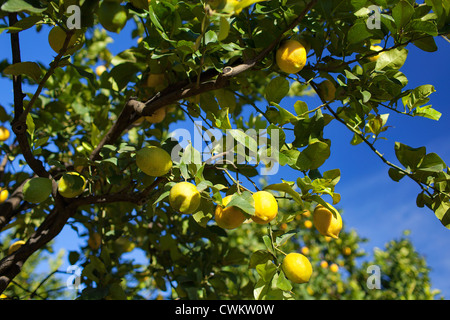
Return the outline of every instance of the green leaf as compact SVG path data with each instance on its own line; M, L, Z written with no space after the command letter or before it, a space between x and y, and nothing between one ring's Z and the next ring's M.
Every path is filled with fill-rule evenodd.
M376 67L375 68L376 70L391 69L399 69L402 67L406 60L408 54L408 50L406 49L400 49L396 48L388 51L383 52L379 57L376 63Z
M219 32L217 37L219 41L221 41L225 40L228 36L230 29L230 24L227 18L223 17L220 18Z
M438 50L434 37L430 36L428 37L423 38L413 41L413 44L417 47L426 52L434 52Z
M273 102L278 103L288 94L289 90L289 82L286 78L282 77L277 77L272 79L266 87L265 90L265 97L268 102Z
M409 2L405 0L400 0L397 4L392 10L392 15L396 23L397 27L398 31L399 30L404 27L407 23L409 23L414 13L414 8Z
M295 236L297 232L293 231L289 231L277 237L276 238L275 242L276 242L277 247L281 246L287 242L291 237Z
M284 183L272 184L265 187L264 186L264 190L272 190L284 192L292 196L292 197L296 202L302 206L304 205L303 201L300 194L293 189L290 184L289 184L285 182Z
M436 110L431 107L431 105L427 105L429 106L420 107L416 107L418 108L414 109L413 114L415 116L419 116L434 120L438 121L440 118L442 114Z
M366 23L364 19L360 19L356 21L356 22L349 30L347 35L349 44L353 44L358 43L364 41L372 36L372 34L368 29Z
M397 158L400 162L405 168L409 168L414 171L424 157L426 153L426 147L413 148L399 142L395 142L395 153Z
M192 215L194 219L200 226L205 227L206 227L207 223L212 219L214 211L214 204L208 199L206 199L202 197L201 200L200 205L196 212Z
M302 101L298 100L300 101L295 102L294 107L294 109L298 116L301 116L308 117L307 111L308 113L308 107L306 103L307 102Z
M248 215L253 216L255 213L254 200L251 193L249 191L245 191L241 193L243 194L235 193L233 194L231 199L229 203L228 203L226 207L229 207L234 206L240 209L245 213Z
M277 288L278 288L284 291L289 291L293 289L291 282L285 277L284 272L280 272L278 275L278 277L276 283Z
M330 154L330 147L327 143L317 140L312 143L304 150L300 154L297 160L296 164L299 170L303 171L315 169L319 168L329 158Z
M21 75L26 75L32 78L35 82L39 82L42 73L40 68L38 64L34 62L19 62L21 63L17 63L10 65L3 70L4 73L7 74L16 76Z
M34 13L40 13L44 12L47 8L47 6L44 6L42 2L38 0L8 0L1 6L1 10L9 12L17 12L26 11Z
M265 264L265 263L273 258L272 254L266 250L258 250L254 252L253 252L251 256L250 255L249 268L254 268L258 265L261 264Z
M401 180L405 175L405 174L398 170L394 168L389 168L388 172L389 176L392 180L397 182Z
M264 264L260 264L256 266L256 270L263 280L264 281L267 283L269 283L272 279L276 272L277 268L275 264L270 260Z
M42 19L42 17L40 16L36 16L32 15L24 18L15 23L10 29L9 33L14 33L22 31L30 28L34 26L36 23L41 21Z

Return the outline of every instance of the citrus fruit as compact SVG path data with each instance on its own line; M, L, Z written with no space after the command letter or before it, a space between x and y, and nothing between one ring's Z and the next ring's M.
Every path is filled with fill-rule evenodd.
M325 269L326 268L328 267L328 262L324 260L322 260L320 264L321 267Z
M39 203L45 201L50 195L52 191L52 182L49 178L37 177L29 180L24 184L23 191L23 196L25 201L32 203Z
M304 223L304 226L309 229L313 226L312 222L310 220L306 220Z
M158 109L150 116L145 116L145 120L151 123L159 123L163 121L166 115L166 109L167 108L163 107Z
M97 13L100 22L103 27L107 30L112 32L119 33L125 26L127 21L128 15L127 10L117 2L103 1L99 8Z
M352 251L350 247L347 247L343 248L343 254L347 256L351 254L352 252Z
M278 210L278 205L276 200L274 196L270 193L266 191L259 191L253 194L255 212L251 219L258 224L266 224L273 220L277 216Z
M4 189L0 188L0 204L6 201L9 195L9 193L7 189Z
M287 40L277 49L276 54L276 61L278 66L283 72L291 74L292 73L296 73L302 70L306 63L307 58L306 54L306 50L304 46L299 42L295 40Z
M320 234L331 237L337 239L340 232L342 228L342 220L341 216L337 210L330 205L329 206L334 210L335 215L327 208L325 206L318 204L315 209L313 215L313 219L314 225Z
M224 197L222 201L222 205L218 205L215 210L215 220L218 226L225 229L234 229L242 225L246 218L240 209L234 206L226 207L231 200L232 195Z
M8 255L9 255L17 251L21 246L25 244L25 241L23 240L19 240L10 245L9 249L8 250Z
M337 264L333 263L332 263L329 268L330 270L331 271L335 273L339 271L339 266Z
M312 267L310 262L303 254L297 253L289 253L284 259L282 263L282 268L287 278L291 281L299 284L308 282L311 276L312 272Z
M302 254L307 255L309 254L309 248L305 246L306 247L302 247L301 250Z
M169 194L169 202L172 208L178 212L185 214L191 214L195 212L198 208L200 204L201 196L195 185L188 182L179 182L172 187Z
M72 198L76 197L81 194L86 186L86 181L84 177L77 172L68 172L64 174L58 182L58 190L60 194L64 197L68 198Z
M382 53L380 53L376 55L373 55L367 58L368 60L372 62L376 62L378 60ZM370 46L370 49L373 51L378 51L376 52L383 50L383 47L379 46L375 46L377 45L373 46Z
M149 146L143 148L136 153L136 163L139 169L140 169L146 174L150 176L157 177L162 176L169 172L172 167L172 161L170 156L168 152L161 148L154 146Z
M319 84L318 89L321 96L325 101L331 101L335 99L336 89L332 81L328 80L325 80Z
M95 232L93 233L91 233L89 237L88 242L89 247L93 250L97 250L100 247L101 243L101 237L99 233Z
M10 131L6 128L4 126L0 126L0 141L4 141L8 139L10 136Z
M146 86L150 88L154 88L159 87L163 85L165 81L165 74L161 73L157 73L153 74L152 73L148 75L146 83Z
M48 35L48 39L50 47L58 54L63 47L67 35L64 29L58 26L54 26L50 31ZM83 44L84 39L84 35L81 30L77 30L71 37L68 45L65 54L72 54L81 48Z
M103 73L104 72L107 70L106 66L102 65L100 65L96 67L95 71L98 76L101 76Z

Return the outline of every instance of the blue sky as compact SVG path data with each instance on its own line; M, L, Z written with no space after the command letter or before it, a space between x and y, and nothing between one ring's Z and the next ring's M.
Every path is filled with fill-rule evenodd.
M331 156L321 170L340 168L342 177L335 190L341 194L342 200L336 207L343 209L343 218L346 230L355 229L359 235L371 240L362 247L371 254L374 247L383 247L386 242L401 237L404 230L411 230L410 237L418 252L426 258L431 270L432 287L440 289L446 298L450 297L450 231L443 227L432 211L426 208L418 208L414 202L420 189L414 182L404 179L398 183L391 180L387 173L388 168L364 143L357 146L350 145L352 134L341 124L335 120L326 127L324 137L332 139ZM384 109L380 112L390 114L388 125L394 126L385 133L389 140L377 142L376 146L392 163L397 163L394 152L394 142L399 141L413 147L427 146L427 152L436 152L446 163L450 163L450 150L448 125L450 121L448 94L450 88L448 58L450 54L450 44L440 37L437 41L439 51L434 53L426 53L412 46L408 46L409 54L405 64L401 70L410 79L407 88L414 88L423 84L434 84L436 91L430 97L432 106L443 114L439 122L418 117L414 118L399 115ZM47 42L47 31L36 34L32 29L21 33L21 47L22 61L39 61L48 66L54 55ZM57 248L64 248L66 252L79 249L75 233L66 227L56 241ZM12 84L8 79L0 78L0 104L9 109L13 99ZM130 34L125 31L122 36L111 35L116 39L110 46L112 53L117 53L129 47L131 41L124 36ZM10 42L10 35L4 32L0 36L0 60L7 58L11 63ZM280 182L281 178L289 177L294 172L288 168L281 168L278 174L270 178L269 183ZM306 97L302 98L311 109L321 104L317 97ZM279 104L288 109L292 109L296 99L286 98ZM127 29L131 27L128 22Z

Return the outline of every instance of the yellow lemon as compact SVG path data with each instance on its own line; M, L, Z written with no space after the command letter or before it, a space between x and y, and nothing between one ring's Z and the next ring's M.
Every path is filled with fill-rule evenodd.
M328 80L326 80L319 84L318 89L321 96L325 101L331 101L335 99L336 92L336 88L333 83L333 82L327 79Z
M331 271L335 273L339 271L339 266L337 264L333 263L334 264L331 264L329 268L330 270Z
M6 201L9 195L9 193L7 189L1 189L0 187L0 204Z
M201 200L201 196L195 185L191 183L187 182L179 182L172 187L169 194L169 202L172 208L178 212L185 214L191 214L195 212L198 208Z
M320 266L325 269L326 268L328 267L328 262L323 260L322 262L321 260Z
M106 66L102 65L100 65L96 67L95 72L98 76L100 76L107 70Z
M67 35L65 31L59 26L54 26L50 31L48 35L48 41L51 48L57 53L62 49ZM71 37L68 45L65 54L72 54L81 48L83 44L84 39L84 35L81 30L77 30Z
M0 126L0 141L4 141L8 139L10 136L10 132L6 127L2 126Z
M26 243L24 240L19 240L10 245L10 246L8 250L8 255L9 255L17 251L20 247Z
M83 193L86 186L86 181L84 177L77 172L66 172L61 178L58 182L58 191L63 197L68 198L73 198L78 196Z
M158 109L150 116L145 116L145 120L151 123L159 123L163 121L166 115L166 109L167 108L163 107Z
M49 178L37 177L29 180L24 184L23 191L23 196L25 201L32 203L39 203L45 201L50 195L52 191L52 182Z
M302 254L307 255L309 254L309 248L305 246L306 247L302 247L301 250Z
M222 201L222 206L220 205L217 206L215 212L215 220L218 226L225 229L234 229L242 225L246 218L242 211L236 207L232 206L228 207L225 206L231 201L232 195L230 195L225 197Z
M276 200L274 196L270 193L266 191L259 191L253 194L255 210L255 214L251 217L253 221L259 224L266 224L273 220L277 216L278 210L278 205Z
M283 72L291 74L292 73L296 73L302 70L306 63L307 57L306 50L304 46L299 42L295 40L287 40L280 46L276 53L276 61L278 66Z
M297 253L289 253L284 259L282 263L282 268L287 278L293 282L299 284L308 282L311 276L312 272L312 267L310 262L303 254Z
M310 220L306 220L304 223L304 226L309 229L312 228L313 224Z
M342 228L342 220L341 216L337 210L333 206L329 205L334 211L335 215L327 208L319 204L316 207L313 214L313 219L314 225L320 234L337 239Z
M168 173L172 167L173 164L170 156L168 152L161 148L154 146L148 146L143 148L136 153L136 163L139 169L140 169L146 174L150 176L157 177L162 176Z
M382 52L376 55L373 55L367 58L368 60L372 62L376 62L382 54ZM370 46L370 48L372 51L376 51L378 52L384 49L382 48L384 47L378 46L374 45L376 46Z
M351 254L352 252L351 248L349 247L345 247L343 250L343 254L347 256Z

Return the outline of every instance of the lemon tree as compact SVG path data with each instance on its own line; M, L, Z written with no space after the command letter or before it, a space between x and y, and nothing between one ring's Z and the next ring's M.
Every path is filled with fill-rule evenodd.
M432 211L444 229L450 227L450 182L448 165L438 154L422 147L395 141L394 128L398 117L438 122L443 107L433 105L434 79L423 78L416 87L408 88L408 76L402 68L412 47L425 52L439 51L437 38L448 36L449 11L444 1L375 1L381 14L380 28L370 28L368 22L376 18L372 1L258 1L190 1L154 0L38 1L6 0L0 5L1 37L9 37L9 55L0 61L1 76L11 84L11 96L0 107L0 231L0 294L19 296L17 282L37 254L42 254L67 225L76 231L80 247L68 253L67 262L82 269L82 291L76 293L79 299L136 299L163 292L172 299L276 299L378 297L433 297L422 258L403 239L393 243L385 250L389 252L399 245L402 258L395 266L383 262L393 279L403 272L408 275L392 284L409 288L404 292L384 283L385 292L373 293L363 288L364 272L355 261L364 255L358 250L359 237L348 230L341 212L340 199L351 195L336 191L342 172L331 163L334 142L350 133L352 145L364 145L386 165L386 175L396 182L412 181L417 188L410 201ZM24 46L23 32L43 35L52 51ZM276 165L288 172L284 178L274 175L268 184L263 178ZM82 12L76 29L69 28L77 18L67 8L74 4ZM18 239L25 241L19 251L8 253L9 244ZM343 135L329 136L330 123L341 127ZM128 258L138 252L147 258L142 265ZM418 279L408 264L421 267ZM319 99L317 105L304 97L313 95Z

